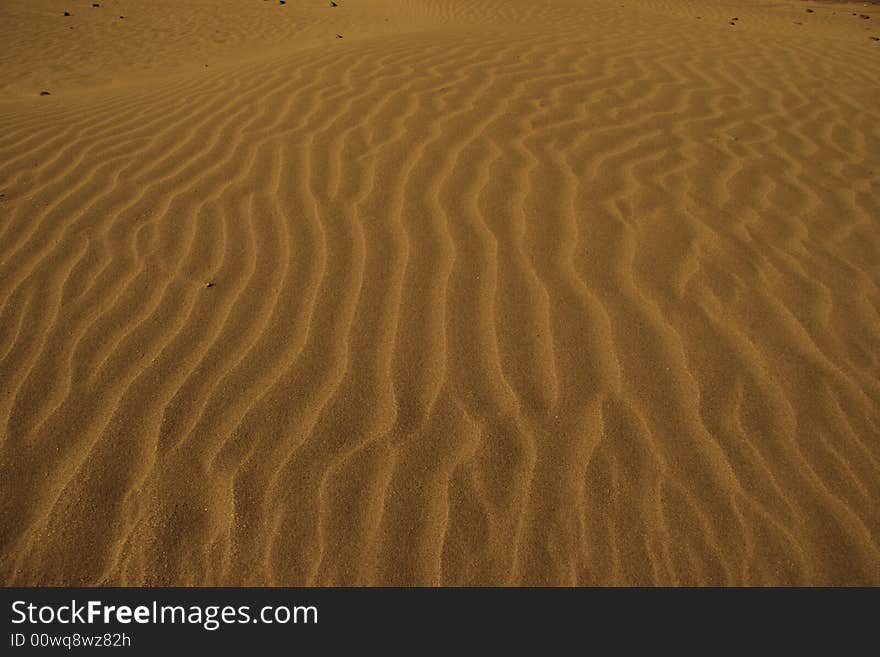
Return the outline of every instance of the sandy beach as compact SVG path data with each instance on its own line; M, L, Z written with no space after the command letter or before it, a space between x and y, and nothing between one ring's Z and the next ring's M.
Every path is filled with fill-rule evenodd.
M3 0L0 11L0 585L880 585L880 4L792 0L286 0Z

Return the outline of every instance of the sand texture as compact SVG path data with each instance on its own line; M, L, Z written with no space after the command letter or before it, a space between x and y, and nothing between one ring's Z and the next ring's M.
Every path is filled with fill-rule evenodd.
M880 6L787 0L335 0L98 0L2 0L0 21L0 584L283 585L880 584L880 40Z

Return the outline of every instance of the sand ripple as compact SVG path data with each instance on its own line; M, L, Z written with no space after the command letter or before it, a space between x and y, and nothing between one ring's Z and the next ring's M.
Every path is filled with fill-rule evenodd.
M880 53L862 29L817 11L804 19L803 3L742 3L736 28L716 3L653 0L636 9L611 2L386 1L363 4L339 26L328 18L302 23L315 42L276 51L294 27L265 12L231 28L234 44L261 28L276 48L260 57L177 73L149 83L76 89L44 98L30 94L0 102L0 581L8 584L880 584ZM198 22L188 13L165 47L177 57Z

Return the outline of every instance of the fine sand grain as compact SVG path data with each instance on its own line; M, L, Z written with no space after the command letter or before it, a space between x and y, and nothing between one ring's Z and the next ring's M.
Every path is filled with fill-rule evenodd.
M880 584L880 7L866 4L763 0L335 0L105 0L3 0L0 17L0 584L61 584L807 584Z

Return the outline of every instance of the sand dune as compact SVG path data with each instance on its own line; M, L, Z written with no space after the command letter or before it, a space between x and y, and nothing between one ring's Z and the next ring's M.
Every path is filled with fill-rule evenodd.
M0 487L0 583L12 584L342 584L880 584L880 41L880 9L859 4L696 0L361 0L266 2L262 0L135 1L7 0L0 8Z

